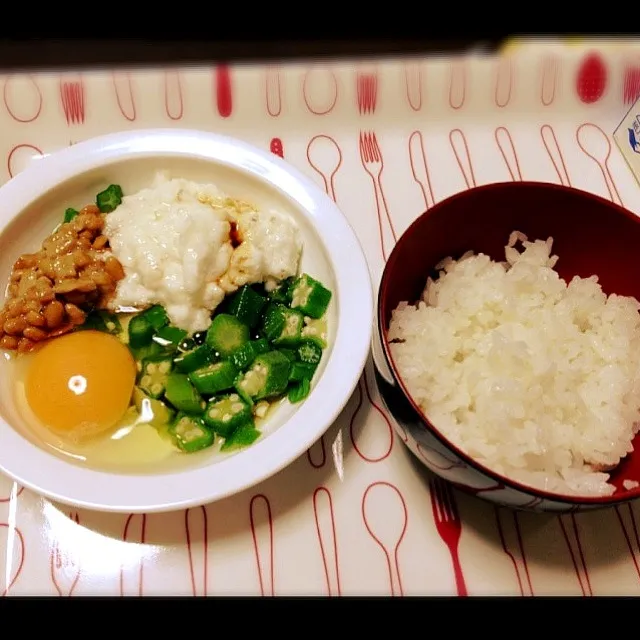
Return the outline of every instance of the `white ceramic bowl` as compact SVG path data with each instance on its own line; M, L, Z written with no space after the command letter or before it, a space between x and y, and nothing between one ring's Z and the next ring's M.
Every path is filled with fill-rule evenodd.
M98 191L111 182L120 183L127 194L149 185L156 171L169 170L172 176L216 183L227 193L263 207L273 205L292 213L301 228L304 242L302 268L328 285L334 293L329 312L329 343L308 398L298 406L286 403L273 412L263 431L265 435L250 447L222 459L207 452L180 456L179 461L141 473L124 473L92 468L54 453L33 435L17 407L9 375L0 371L0 470L28 488L58 502L97 510L119 512L158 512L190 507L218 500L249 487L273 475L306 451L336 419L358 382L369 350L374 316L372 287L366 260L355 233L340 210L311 180L276 156L235 139L193 130L161 129L117 133L85 141L39 160L0 188L0 278L6 284L13 262L20 253L36 250L58 222L65 208L91 202Z

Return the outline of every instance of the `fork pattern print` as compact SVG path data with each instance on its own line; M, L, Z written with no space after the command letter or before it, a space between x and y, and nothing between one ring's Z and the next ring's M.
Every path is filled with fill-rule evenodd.
M293 464L259 485L219 503L168 514L98 514L78 509L52 518L53 505L8 481L0 484L0 594L8 596L50 593L63 596L96 595L338 595L509 594L530 596L550 592L577 595L640 594L640 554L637 506L629 505L598 514L567 514L546 520L548 526L459 492L421 466L421 457L437 472L455 475L459 463L426 446L410 454L380 400L370 361L350 400L327 433ZM400 233L417 215L457 191L497 180L544 179L598 192L640 213L640 191L611 138L611 123L621 118L636 93L636 57L600 53L607 77L599 64L575 76L589 53L577 47L574 53L555 49L507 57L313 62L304 64L220 65L206 67L8 75L1 78L0 139L4 144L5 182L51 152L95 135L124 128L163 127L202 128L241 138L285 159L308 176L335 201L354 226L375 272L388 258ZM478 488L478 495L505 490L497 484Z

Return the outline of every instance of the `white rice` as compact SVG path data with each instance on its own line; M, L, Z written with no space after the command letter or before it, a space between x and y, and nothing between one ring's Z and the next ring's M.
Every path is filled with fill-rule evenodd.
M495 262L483 254L466 253L459 261L448 258L439 265L439 279L428 281L421 300L415 306L403 301L393 313L388 335L393 357L410 394L435 426L460 449L495 472L525 484L557 493L588 496L609 495L615 491L608 474L632 448L631 442L640 425L640 304L635 298L604 294L595 275L587 279L575 277L568 285L553 268L559 257L551 255L552 239L529 242L524 234L513 232L505 249L506 262ZM520 240L523 250L515 246Z

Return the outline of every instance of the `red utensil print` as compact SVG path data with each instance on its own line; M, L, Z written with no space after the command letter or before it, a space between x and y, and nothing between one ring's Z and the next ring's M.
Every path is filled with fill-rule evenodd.
M632 105L640 96L640 65L637 64L636 60L634 60L625 65L623 85L623 101L625 105Z
M277 137L273 137L270 143L270 151L274 154L284 159L284 152L282 140Z
M557 57L553 55L548 55L543 58L541 65L541 101L544 106L548 106L552 104L555 98L559 67L559 63Z
M132 80L129 72L112 72L112 82L118 108L123 117L129 121L135 121L137 116L134 91Z
M416 443L417 450L419 455L428 465L432 466L441 471L448 471L457 468L465 468L464 464L458 460L450 458L433 448L427 445L419 443Z
M23 493L24 489L25 488L12 481L9 481L11 488L4 494L0 494L0 503L5 503L13 501Z
M19 577L23 568L25 556L25 547L23 535L20 529L11 524L4 523L0 523L0 549L5 550L0 556L0 596L7 596Z
M29 74L21 75L16 76L12 75L5 80L3 92L3 100L8 113L16 121L22 123L27 123L35 121L41 113L43 105L43 98L42 93L33 75Z
M334 138L324 134L320 134L313 137L308 143L306 153L309 164L319 175L322 178L325 191L336 203L336 195L334 179L337 172L342 164L343 158L341 150Z
M363 494L362 503L362 518L367 531L383 552L388 570L391 596L404 596L403 590L399 559L399 552L400 546L405 536L408 522L408 513L405 499L395 485L385 481L379 481L369 485Z
M331 112L335 106L338 96L338 83L334 72L328 69L315 68L307 71L304 75L302 85L303 99L309 111L316 115L325 115Z
M593 596L588 570L586 564L578 526L575 513L571 513L568 515L558 515L557 517L566 543L569 550L572 562L583 596Z
M68 76L65 76L60 79L59 86L60 97L65 117L68 125L85 123L85 92L84 85L81 75L74 79L64 79Z
M367 73L365 72L356 72L356 98L358 110L360 114L371 114L375 112L377 99L377 93L378 77L376 72Z
M216 103L218 112L221 117L226 118L232 114L233 106L233 96L231 78L231 73L227 64L217 65L215 72L216 98Z
M133 567L121 567L120 572L120 594L123 596L142 596L144 583L144 561L141 555L137 569ZM130 514L126 521L123 533L123 541L139 544L145 544L146 538L146 514Z
M341 595L339 560L338 547L332 498L329 490L325 487L319 487L314 491L313 498L314 515L319 546L321 553L327 588L328 596Z
M208 592L208 525L206 508L201 506L185 510L185 529L192 594L196 596L206 596Z
M184 112L184 108L182 88L181 76L179 71L165 71L164 76L164 90L165 110L168 117L172 120L176 121L182 119Z
M476 181L467 141L463 132L459 129L453 129L449 135L449 140L467 188L470 189L476 186Z
M407 100L411 108L415 111L419 111L422 107L423 100L422 91L422 69L419 62L409 62L404 64L404 76Z
M269 500L264 494L257 494L252 497L250 504L250 522L261 594L261 595L275 596L274 583L274 545L272 512Z
M438 534L449 550L452 560L457 591L459 597L468 595L460 560L458 550L462 527L455 496L450 485L439 477L433 476L429 481L431 501L434 520Z
M622 505L616 505L615 510L627 544L630 555L639 579L640 579L640 564L638 560L638 556L635 549L637 549L640 554L640 539L637 525L633 509L630 503ZM626 511L629 523L626 525L623 517L624 512ZM634 550L634 541L635 543L635 548Z
M324 436L321 436L319 440L314 443L306 452L307 458L309 463L313 468L318 469L323 468L327 460Z
M55 539L50 552L50 574L53 583L59 596L71 596L76 587L81 574L80 564L74 556L73 551L69 548L61 549L59 541ZM68 515L70 519L79 525L79 515L73 512Z
M494 136L497 144L511 177L512 181L521 181L523 180L517 155L511 134L505 127L502 126L495 129Z
M513 83L513 64L511 60L507 58L503 58L497 62L495 86L494 97L494 101L497 107L502 108L508 104L511 98Z
M597 53L588 53L579 66L576 78L576 91L579 98L583 103L590 104L597 102L603 95L607 85L608 75L606 66L601 56Z
M563 155L561 150L554 130L550 125L546 124L541 127L540 132L545 148L550 158L561 184L565 186L571 186L571 182Z
M466 94L466 70L465 63L461 61L451 63L450 71L449 92L449 105L454 109L459 109L464 105Z
M384 162L380 147L374 132L360 132L359 143L360 156L363 167L372 179L374 190L381 250L384 261L386 261L389 253L396 241L397 237L382 186L381 177L384 167ZM384 230L383 215L386 219L392 239L388 238Z
M415 129L409 137L408 145L410 162L413 178L420 188L424 199L425 209L432 207L435 203L426 157L423 138L421 131Z
M10 151L7 158L7 168L9 176L12 178L25 168L29 163L35 159L43 157L44 155L41 149L34 145L26 143L15 145Z
M504 552L510 559L513 565L517 580L520 593L523 596L533 596L534 594L525 553L518 514L517 512L495 506L494 506L497 527L502 547ZM513 531L515 542L507 535L507 531Z
M612 175L609 168L609 160L611 153L611 142L608 135L597 125L590 123L584 123L577 128L576 135L577 143L581 150L597 164L602 174L610 198L615 204L623 205L621 198Z
M393 428L389 419L381 407L372 397L365 370L357 385L358 400L349 424L349 435L355 451L362 460L373 463L382 461L389 457L393 447L394 437ZM380 440L377 446L380 450L377 454L372 451L364 451L365 446L362 440L365 429L372 435L384 434L384 440ZM374 412L368 412L365 418L366 422L362 427L358 427L356 420L364 406L365 402L374 409ZM369 416L377 414L384 424L384 428L375 429L371 420L366 420ZM407 436L405 432L403 439L406 443Z
M278 66L268 66L265 73L265 88L266 108L269 115L273 117L279 116L282 111L283 95L280 72Z

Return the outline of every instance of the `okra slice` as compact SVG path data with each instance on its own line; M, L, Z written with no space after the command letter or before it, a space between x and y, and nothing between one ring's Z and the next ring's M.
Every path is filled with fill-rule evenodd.
M278 351L270 351L257 357L251 367L237 383L237 389L248 396L253 400L258 400L276 396L282 394L287 388L291 366L290 360Z
M116 209L121 204L123 196L122 188L116 184L111 184L103 191L97 194L96 199L96 204L102 213L109 213Z
M310 391L310 380L305 378L298 382L294 382L289 388L288 393L288 397L289 401L293 404L298 403L305 399L309 395Z
M169 431L179 449L187 453L191 453L205 449L213 445L215 440L215 433L209 428L208 428L201 417L180 412L176 417L175 422L169 427Z
M143 391L152 398L157 399L161 398L165 392L167 379L173 368L173 363L171 357L154 357L142 361L138 384Z
M293 362L289 376L289 380L295 382L299 382L305 379L310 380L313 378L318 365L317 363L297 362Z
M145 318L152 327L157 330L166 325L169 324L169 319L165 309L160 305L154 305L141 312L140 315Z
M292 362L297 362L298 358L297 350L288 348L278 347L278 351L284 355Z
M302 329L304 325L304 317L301 312L291 309L281 304L270 304L267 309L263 321L263 331L268 340L275 345L284 347L291 346L296 346L300 341Z
M290 277L277 284L272 290L268 292L268 296L271 301L288 305L291 301L290 294L290 288L295 278Z
M237 350L249 341L250 337L250 331L248 326L233 315L224 313L220 313L215 316L207 332L206 342L212 350L217 353L223 358L228 358L233 352Z
M175 345L179 345L183 340L187 336L188 332L182 329L170 325L166 325L161 327L156 330L156 337Z
M79 214L78 210L77 210L73 208L67 208L64 213L63 222L67 223L71 221Z
M140 422L148 423L157 427L164 427L170 424L176 415L176 412L160 400L149 397L142 389L135 386L133 396L133 401L140 417Z
M152 340L155 331L153 326L143 314L139 314L130 319L128 329L129 345L134 349L142 347L150 344Z
M290 305L292 309L297 309L306 315L317 319L322 317L326 311L330 302L333 293L328 289L319 281L304 273L291 285L290 293L291 299Z
M130 347L135 359L140 363L144 360L151 358L165 356L173 356L173 349L170 347L164 346L152 340L149 344L143 345L142 347L134 348L129 344Z
M206 403L203 399L198 391L193 385L186 374L173 371L168 377L166 382L165 399L179 411L190 414L200 414L206 408Z
M244 448L252 444L260 437L261 433L253 424L248 423L240 426L227 438L225 440L220 449L222 451L226 452L231 450Z
M323 350L327 345L327 325L326 318L315 319L308 316L304 317L304 325L301 332L301 337L316 342Z
M208 426L224 438L228 438L238 427L244 424L253 424L253 419L252 410L249 404L244 401L237 393L231 393L213 398L208 404L203 415L203 419Z
M302 341L300 345L297 348L297 353L298 359L302 362L313 364L317 364L320 362L322 355L322 349L315 340L307 340Z
M267 300L249 285L245 285L238 290L231 298L228 305L228 309L229 313L235 316L242 322L251 328L255 328L259 324L262 312Z
M198 369L188 374L189 379L196 389L203 395L212 395L232 388L239 371L231 361L225 360Z
M211 362L212 355L208 346L203 344L192 349L181 353L174 358L174 364L176 369L184 373L189 373L205 366Z
M230 359L239 371L245 371L253 362L257 356L270 350L269 342L264 338L259 338L261 339L252 340L248 342L232 354Z

